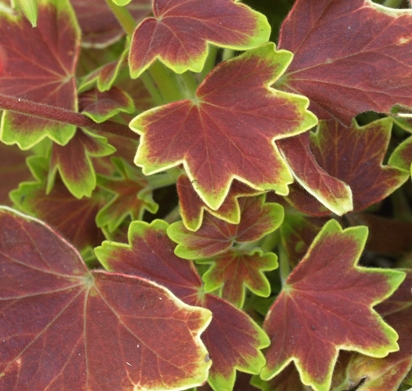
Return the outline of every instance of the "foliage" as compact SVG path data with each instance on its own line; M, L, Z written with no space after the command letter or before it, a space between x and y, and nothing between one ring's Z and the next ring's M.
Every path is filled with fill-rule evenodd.
M0 0L0 157L0 296L0 390L135 391L139 390L388 391L407 390L412 384L412 119L412 8L403 0L206 0Z

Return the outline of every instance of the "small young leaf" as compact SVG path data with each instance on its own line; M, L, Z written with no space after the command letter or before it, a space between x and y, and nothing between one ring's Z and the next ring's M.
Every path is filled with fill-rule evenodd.
M2 325L0 334L3 356L0 366L0 389L25 391L36 390L80 390L99 391L108 388L121 391L141 389L164 390L178 390L200 385L207 379L208 370L211 364L200 336L211 320L210 311L185 304L163 287L144 278L99 270L89 271L75 249L53 231L38 220L27 217L6 208L0 208L0 312Z
M241 214L241 219L239 224L230 224L215 217L207 213L204 219L203 224L199 230L195 232L190 231L185 228L182 222L177 222L171 225L168 229L168 236L179 245L175 248L175 254L182 258L189 259L198 259L207 258L222 253L226 251L236 244L256 241L275 230L281 225L284 216L283 207L278 204L272 203L265 203L265 194L257 197L240 198L239 203Z
M57 144L53 144L51 155L47 191L50 191L53 185L57 171L60 173L63 181L69 190L75 197L80 199L84 196L90 196L96 185L96 177L94 168L90 157L98 157L110 155L115 152L115 148L108 143L106 138L82 129L78 129L75 136L71 139L67 145L61 146Z
M125 91L115 86L105 92L101 92L96 88L86 91L79 95L79 104L81 108L81 112L89 117L98 123L103 122L120 112L132 113L134 110L134 104L132 99Z
M349 228L343 231L335 220L331 220L323 228L303 259L287 278L285 286L268 313L263 327L271 338L271 345L266 352L267 362L261 373L262 379L270 379L279 373L293 360L299 372L303 384L310 386L316 391L328 391L331 383L333 369L340 349L356 351L374 357L384 357L390 352L398 350L397 333L379 317L372 307L390 296L406 277L404 272L392 270L369 269L355 265L365 245L367 233L366 227Z
M232 181L236 179L258 190L273 190L284 195L288 192L287 184L291 183L292 178L274 143L275 140L300 134L314 126L317 122L316 116L306 110L308 103L307 98L274 90L267 87L281 75L291 60L292 54L285 51L275 51L274 43L270 43L218 65L198 88L195 101L187 100L176 102L147 111L130 122L130 127L142 136L135 160L136 165L143 166L143 173L149 175L183 163L194 188L205 203L211 208L216 210L221 206L229 191Z
M208 0L207 4L202 0L170 1L153 0L153 17L144 19L136 29L132 39L129 58L131 77L136 78L158 58L166 65L178 74L190 70L200 73L207 57L209 43L219 46L239 50L245 50L253 48L267 41L270 34L270 26L265 16L234 0Z
M244 303L246 287L259 296L268 297L271 292L269 282L263 272L273 270L277 268L278 264L276 255L272 253L263 254L260 250L245 251L233 249L235 250L229 250L210 259L202 259L197 261L198 263L213 264L202 277L205 284L205 291L211 292L221 287L222 297L242 309Z
M368 0L298 0L281 27L279 47L294 52L294 59L277 88L305 95L311 100L310 109L321 119L335 119L349 126L354 116L365 111L372 111L390 113L392 107L398 103L412 108L412 10L387 8Z
M79 80L78 91L82 92L86 91L96 85L98 90L102 93L111 89L117 78L122 67L126 65L127 63L128 48L121 53L120 57L97 68L92 71L81 79ZM127 81L130 82L130 79Z

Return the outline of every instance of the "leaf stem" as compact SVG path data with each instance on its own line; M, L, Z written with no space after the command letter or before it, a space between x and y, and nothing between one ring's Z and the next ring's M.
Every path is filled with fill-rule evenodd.
M280 279L281 277L282 288L286 286L286 280L290 273L290 266L288 257L284 248L282 244L279 244L279 248L278 246L279 251L278 255L279 261Z
M164 104L167 103L157 87L156 86L153 80L148 71L144 71L140 76L140 78L151 97L156 106L159 106Z
M216 46L209 44L209 52L204 66L200 74L200 81L203 81L204 79L208 74L214 67L216 62L216 57L218 52L218 48Z
M179 81L179 79L185 84L183 85L182 86L182 94L186 97L184 98L190 99L194 98L197 90L198 84L193 73L189 71L187 71L180 75L177 75Z
M107 121L102 123L97 123L85 115L62 108L34 102L19 98L2 94L0 94L0 110L8 110L20 114L59 122L113 134L131 139L139 139L139 136L135 133L131 131L127 125L122 124L111 121Z
M234 57L234 55L235 51L232 49L224 49L223 52L222 57L222 61L225 61L230 59Z
M133 17L130 13L126 7L119 6L113 3L112 0L106 0L106 2L109 7L115 16L126 33L127 35L131 37L136 27L136 23Z
M183 99L186 97L182 94L181 87L177 81L176 76L174 72L168 68L157 59L150 67L148 70L149 74L155 82L163 97L166 102L171 102Z

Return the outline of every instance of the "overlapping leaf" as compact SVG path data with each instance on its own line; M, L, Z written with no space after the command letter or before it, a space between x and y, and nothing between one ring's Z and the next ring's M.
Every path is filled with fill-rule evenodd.
M168 288L177 296L188 304L200 306L210 309L213 315L212 321L202 336L213 364L210 370L208 381L215 391L232 390L236 375L236 370L258 374L264 363L264 358L259 349L268 345L268 338L249 316L226 301L213 295L203 293L200 278L195 269L192 262L178 258L174 254L174 245L166 234L167 224L161 220L156 220L149 225L142 222L133 222L129 229L129 245L123 245L111 242L104 242L102 246L96 250L96 254L106 268L113 271L135 275L154 281Z
M153 0L153 17L144 19L135 30L132 39L129 57L129 61L132 77L136 78L158 58L177 73L182 73L188 70L201 72L207 56L208 42L223 47L244 50L250 49L267 41L270 33L270 26L265 16L256 12L235 0L209 0L206 4L203 0L169 1Z
M158 284L139 277L96 270L89 272L76 250L49 228L38 221L19 214L9 209L0 209L0 309L2 326L0 332L3 356L0 366L0 390L61 390L66 389L99 391L108 387L121 391L129 391L137 389L168 390L182 389L202 384L206 379L210 363L206 360L207 352L200 340L200 334L208 325L211 315L207 310L186 305Z
M321 218L308 216L297 213L286 213L285 218L280 228L282 244L288 257L289 262L292 267L295 267L304 256L316 236L320 231L322 227L327 221L327 217Z
M256 376L252 379L252 384L256 385L260 390L267 391L303 391L303 386L298 372L295 366L291 362L283 371L272 379L268 381L263 381L260 377Z
M95 0L71 0L79 22L82 32L82 45L90 47L104 48L115 42L126 34L113 14L105 1ZM131 13L136 21L138 22L151 13L151 0L132 0L127 8Z
M412 296L411 292L412 284L412 274L411 270L406 270L407 274L406 279L392 296L383 303L377 306L376 309L384 318L386 322L394 328L399 333L399 342L400 350L380 359L367 357L359 355L354 356L349 363L347 371L349 382L356 383L362 379L366 378L362 384L362 391L395 391L399 389L400 384L412 367Z
M272 253L264 253L258 249L254 250L238 248L243 243L254 242L278 228L283 220L283 208L277 204L265 203L265 195L257 197L242 198L238 199L241 216L239 224L230 224L207 213L202 226L198 231L194 232L187 230L182 222L173 223L168 229L168 234L171 239L178 243L174 253L182 258L199 260L200 263L213 264L203 276L206 291L213 291L218 288L222 288L222 297L240 307L243 306L246 286L259 296L267 297L270 293L270 284L262 271L274 270L277 266L277 257Z
M384 159L391 135L392 120L388 117L360 127L355 121L349 129L333 120L320 122L316 133L310 135L310 150L320 168L332 177L337 179L350 186L353 199L353 211L361 211L387 197L407 180L405 173L394 167L383 165ZM324 215L328 213L319 202L294 184L290 186L292 190L288 198L294 207L306 213L314 215ZM318 196L313 190L317 183L316 178L312 178L310 170L305 177L306 186L310 187L310 191L313 195ZM330 189L320 189L320 193L330 194Z
M294 60L279 84L281 89L306 95L311 101L310 109L321 119L335 119L349 126L353 117L362 112L371 111L390 113L392 107L398 103L412 108L412 11L387 8L368 0L298 0L281 27L279 47L294 52Z
M108 144L106 138L82 129L78 129L75 135L65 147L57 144L53 145L51 154L49 175L48 182L48 192L52 188L57 171L60 173L63 181L69 190L75 197L80 198L84 196L90 196L96 185L96 176L91 157L98 157L110 155L115 152L115 148Z
M79 103L82 113L88 116L96 122L103 122L120 112L132 113L134 110L134 104L132 99L125 91L115 86L109 90L104 92L101 92L96 88L83 92L79 97Z
M304 258L287 278L286 285L267 314L264 326L271 339L271 345L266 353L267 363L261 372L262 379L269 379L282 371L292 360L299 371L303 383L310 386L316 391L328 391L331 384L332 372L340 349L356 351L374 357L384 357L390 352L398 350L397 333L381 319L372 307L390 296L404 279L405 274L399 271L366 269L355 265L366 240L367 232L363 226L344 230L332 219L324 227L315 240Z
M238 224L240 220L240 209L238 199L240 197L254 196L259 194L259 192L242 183L234 180L228 194L220 208L216 210L211 209L205 204L194 190L189 178L183 174L178 179L176 186L179 197L180 209L180 213L184 224L187 229L194 231L198 230L202 224L204 211L206 211L220 219L232 224Z
M215 217L207 213L201 227L198 231L194 232L187 230L182 222L178 222L171 225L168 229L168 234L170 238L178 244L174 253L182 258L191 259L200 259L209 257L220 254L241 243L254 242L278 228L282 222L284 214L283 209L280 205L272 203L265 203L265 194L257 197L250 197L238 199L241 213L241 219L239 224L230 224Z
M80 31L74 13L68 0L38 0L39 12L38 27L33 29L29 21L19 14L0 12L0 44L7 58L6 66L0 74L0 93L75 111L77 107L77 100L76 87L74 76L80 42ZM47 136L60 144L65 144L75 134L75 126L16 114L9 112L4 112L1 125L0 137L7 144L17 143L23 149L29 148Z
M306 110L308 103L306 98L278 91L268 88L282 73L291 60L292 54L284 51L274 51L274 45L270 43L218 65L198 88L195 101L188 100L176 102L147 111L134 119L129 126L142 136L135 160L136 165L143 166L143 172L149 175L177 165L183 164L195 189L204 202L212 209L219 209L229 191L233 179L237 179L258 190L272 189L281 194L287 194L287 184L291 182L292 178L273 141L302 133L316 124L316 118Z
M316 160L310 148L310 137L308 132L299 136L279 141L278 144L293 173L296 180L302 187L295 185L290 187L289 202L295 207L301 210L306 214L308 209L315 215L330 214L326 207L338 215L342 215L353 209L352 193L350 187L339 179L328 174L319 164ZM309 196L311 193L316 199ZM312 207L308 208L308 202ZM319 200L322 204L316 201Z
M46 185L48 170L48 164L47 159L39 157L32 157L28 159L29 167L36 181L21 183L18 189L14 190L9 196L19 210L41 219L50 225L73 244L80 251L99 245L104 238L102 232L97 226L95 220L97 214L99 210L105 202L100 194L95 194L88 198L84 198L80 200L73 197L59 177L55 179L53 187L49 193L46 192Z
M99 176L98 181L98 185L114 194L111 199L99 212L96 219L97 224L101 227L107 227L110 232L114 232L127 216L131 216L131 220L140 220L145 210L156 213L158 206L154 201L152 197L152 191L146 178L138 169L127 164L125 161L118 158L113 158L112 161L120 176L114 177Z

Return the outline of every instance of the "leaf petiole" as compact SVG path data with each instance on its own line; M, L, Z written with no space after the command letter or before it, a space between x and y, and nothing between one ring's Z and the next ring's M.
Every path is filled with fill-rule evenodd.
M126 7L119 6L113 3L112 0L106 0L106 2L109 7L124 30L129 37L131 37L136 27L136 23L133 17Z

